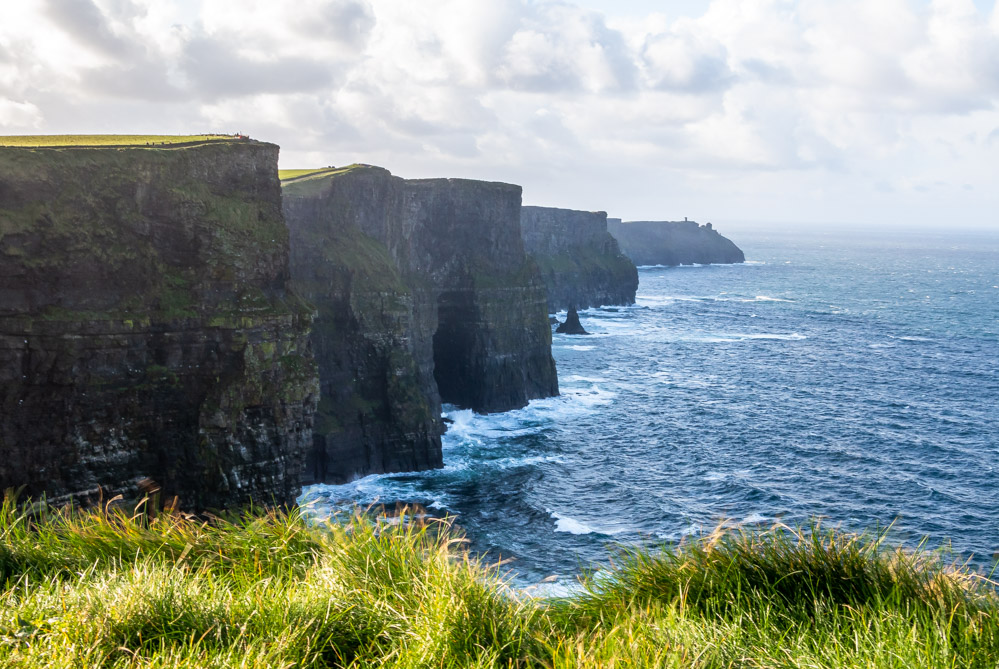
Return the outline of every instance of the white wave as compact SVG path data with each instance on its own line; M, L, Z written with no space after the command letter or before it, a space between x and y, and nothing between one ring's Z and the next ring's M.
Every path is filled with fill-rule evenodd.
M566 582L559 581L556 575L553 580L547 580L518 589L520 593L531 598L547 599L552 598L567 598L581 593L585 590L578 581Z
M591 377L579 375L568 375L559 381L568 382L598 383L606 381L606 377Z
M743 339L777 340L803 340L807 339L807 335L802 335L796 332L788 334L754 334L736 335Z
M392 504L397 501L421 503L430 508L446 510L448 505L447 495L440 493L432 493L411 482L404 483L392 480L393 474L381 474L365 477L346 484L338 485L316 484L305 488L297 501L303 512L310 519L320 521L330 521L337 517L351 516L358 509L363 509L383 503ZM443 470L433 470L422 474L438 473Z
M744 518L741 522L746 525L757 525L763 523L767 520L767 517L755 512L753 512Z
M764 295L757 295L754 299L761 302L792 302L792 300L781 298L772 297Z
M601 406L610 404L617 395L617 393L603 389L594 384L587 389L572 389L574 388L563 389L563 395L569 397L587 407Z
M595 349L595 346L574 345L570 346L563 347L571 350L580 351L590 351Z
M695 536L703 534L704 528L700 523L692 523L677 531L667 532L656 532L655 536L663 541L674 542L682 540L690 536Z
M476 462L476 467L490 467L498 469L507 469L547 463L559 463L564 461L561 457L552 455L539 455L537 456L513 457L503 458L495 460L485 460Z
M795 332L786 334L780 333L722 333L696 334L677 337L677 341L687 341L705 343L732 343L744 341L761 340L797 341L807 339L808 337L799 333Z
M579 521L568 516L565 516L555 512L549 512L552 517L556 520L556 525L555 530L558 532L568 533L576 535L586 535L596 533L596 530Z
M694 302L715 301L719 298L714 297L679 295L666 295L640 294L636 296L636 303L645 306L667 305L676 302Z

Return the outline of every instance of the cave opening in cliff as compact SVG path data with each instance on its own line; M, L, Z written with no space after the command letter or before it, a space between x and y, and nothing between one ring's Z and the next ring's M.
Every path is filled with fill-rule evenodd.
M444 291L438 299L438 327L433 337L434 375L442 402L454 404L460 407L476 409L481 403L482 391L481 382L475 370L479 368L477 361L477 333L478 321L473 296L470 291Z

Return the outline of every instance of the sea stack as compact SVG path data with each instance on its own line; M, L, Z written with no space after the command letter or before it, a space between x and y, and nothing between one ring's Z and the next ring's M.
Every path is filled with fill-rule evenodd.
M574 335L586 335L590 334L581 326L576 308L571 305L568 310L566 320L556 328L556 333Z
M340 482L371 473L441 467L442 401L486 413L524 407L529 400L558 394L545 289L534 263L525 253L519 226L521 188L510 184L454 179L405 180L372 166L353 166L337 170L323 170L284 182L284 212L290 228L294 285L319 309L313 335L322 389L313 450L305 481Z
M288 235L282 218L276 145L236 139L160 146L0 148L0 488L22 489L24 497L46 496L49 503L97 503L120 494L131 499L156 488L164 499L177 498L180 508L193 511L295 502L319 391L308 335L313 310L288 290Z

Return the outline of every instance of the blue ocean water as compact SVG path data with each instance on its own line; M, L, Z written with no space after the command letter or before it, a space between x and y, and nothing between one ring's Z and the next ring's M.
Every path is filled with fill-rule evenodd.
M616 546L675 541L712 530L721 521L751 525L804 524L815 518L853 531L893 524L892 539L914 545L926 536L931 547L946 544L981 568L993 564L999 538L999 232L917 232L772 229L729 234L746 251L746 265L641 268L637 305L581 311L586 337L555 335L553 344L563 396L534 402L524 410L485 416L451 408L445 414L453 421L444 439L444 470L368 477L343 486L312 486L302 497L318 513L368 504L418 504L454 517L475 550L491 559L514 558L508 567L522 584L556 575L569 582L580 569L606 563Z

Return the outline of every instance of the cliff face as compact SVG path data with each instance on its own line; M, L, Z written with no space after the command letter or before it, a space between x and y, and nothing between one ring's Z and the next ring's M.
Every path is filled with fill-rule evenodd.
M148 477L186 510L293 501L297 494L318 391L308 336L312 310L286 290L288 249L276 172L277 146L252 142L220 142L174 149L121 148L0 149L0 488L24 486L24 493L57 502L138 495L138 482Z
M638 282L637 270L634 263L621 252L617 241L608 233L606 212L589 212L552 208L526 206L521 208L521 230L525 248L538 264L547 289L549 311L554 312L574 306L581 309L593 306L628 304L634 303Z
M369 473L441 467L441 400L483 412L501 411L524 406L531 399L558 393L543 286L519 239L520 187L464 180L403 180L380 168L360 167L289 182L284 185L284 210L291 234L294 285L320 309L313 337L323 390L308 481L338 482Z
M622 251L638 265L719 264L741 263L745 260L743 252L732 242L715 231L710 224L700 225L692 221L667 222L663 221L645 221L623 222L619 219L608 219L608 229L620 244Z

